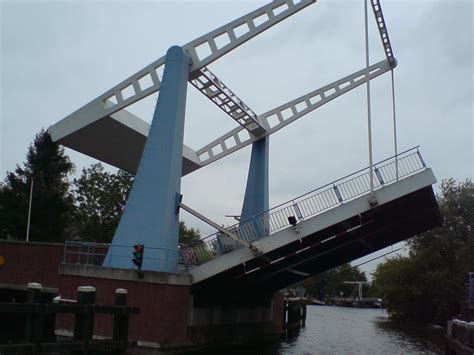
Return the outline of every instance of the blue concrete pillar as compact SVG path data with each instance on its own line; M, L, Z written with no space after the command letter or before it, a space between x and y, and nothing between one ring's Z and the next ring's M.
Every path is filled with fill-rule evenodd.
M142 269L167 272L178 272L178 258L179 216L177 212L178 197L180 193L182 165L186 97L189 69L191 61L188 55L181 47L173 46L167 51L163 78L154 114L149 133L131 191L122 217L103 265L107 267L126 268L133 268L132 257L133 245L138 243L145 245L143 265Z
M253 143L244 201L241 213L241 224L249 223L253 219L252 223L254 224L255 230L259 237L262 237L268 233L268 215L262 213L268 210L269 206L269 136L267 136Z

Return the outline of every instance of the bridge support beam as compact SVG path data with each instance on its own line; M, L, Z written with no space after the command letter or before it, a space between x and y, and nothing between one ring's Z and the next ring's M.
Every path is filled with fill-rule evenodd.
M164 73L160 91L148 137L143 152L132 189L124 212L103 265L104 267L132 268L132 253L134 244L143 244L145 248L143 265L142 269L166 272L178 272L178 254L179 220L178 209L181 180L185 112L187 85L191 60L188 55L181 47L173 46L167 51Z
M244 201L241 213L241 224L250 223L253 216L257 216L253 223L258 234L262 237L268 233L268 217L261 214L269 209L269 136L267 136L253 143L252 148L251 157L246 187ZM262 217L267 217L260 221L258 220Z

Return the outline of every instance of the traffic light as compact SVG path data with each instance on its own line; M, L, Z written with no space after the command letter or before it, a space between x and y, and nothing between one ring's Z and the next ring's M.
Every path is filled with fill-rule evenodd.
M143 262L144 245L142 244L136 244L138 245L134 245L134 250L133 255L134 257L132 261L138 268L138 270L142 270L141 269Z

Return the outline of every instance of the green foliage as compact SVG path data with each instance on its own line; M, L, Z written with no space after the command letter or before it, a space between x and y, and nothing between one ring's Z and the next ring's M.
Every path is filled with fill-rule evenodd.
M179 224L179 242L188 245L199 240L200 240L201 237L199 229L189 228L186 226L184 221L180 221Z
M446 320L459 312L459 303L465 296L465 282L467 272L474 270L474 184L469 180L457 183L453 178L442 182L438 200L443 221L443 226L417 236L408 242L410 249L409 257L397 257L380 264L374 274L374 289L383 300L389 310L394 316L415 321L445 324Z
M18 165L14 172L8 172L4 182L0 187L0 238L6 238L24 240L26 235L31 182L34 181L32 200L32 209L30 229L30 241L62 241L69 237L68 230L74 210L73 198L69 192L68 187L67 176L73 172L74 166L57 143L52 142L50 135L43 129L35 138L29 148L23 168Z
M31 144L23 167L17 166L15 172L8 172L4 182L0 182L0 238L25 240L26 234L31 183L34 180L30 235L30 241L44 241L59 242L68 239L101 242L111 242L125 206L133 181L133 175L121 170L115 173L106 172L100 163L92 164L88 169L83 169L80 177L73 180L72 187L66 178L74 171L74 166L57 143L52 142L50 135L43 129ZM179 225L179 238L181 243L189 244L200 239L200 230L186 227L185 223L181 221Z
M83 170L79 179L74 179L73 183L75 200L77 205L76 221L75 225L76 239L87 241L102 242L111 242L126 204L129 193L133 183L133 175L121 170L116 173L107 172L99 162ZM193 228L187 228L182 220L179 225L179 238L181 243L189 244L194 241L200 239L200 231Z
M345 284L344 281L367 281L365 273L361 272L357 267L353 267L349 264L345 264L310 278L304 281L302 286L306 289L306 294L309 294L318 299L323 300L333 297L350 297L354 289L354 284Z
M99 162L83 170L79 179L74 179L73 184L77 208L75 228L76 238L85 241L106 242L110 242L112 239L125 206L129 191L133 182L133 176L126 172L119 170L116 174L105 171L103 167Z

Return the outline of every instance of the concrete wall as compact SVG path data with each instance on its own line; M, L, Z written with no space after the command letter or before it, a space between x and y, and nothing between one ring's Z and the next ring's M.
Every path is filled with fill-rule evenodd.
M236 342L251 338L261 338L265 336L277 336L281 334L283 322L283 299L281 294L265 294L266 303L258 304L234 304L230 301L225 304L196 304L191 286L192 282L190 274L174 274L151 272L146 271L143 279L139 279L135 270L109 269L70 264L60 264L63 260L63 244L31 243L0 241L0 255L4 257L6 262L0 269L0 284L25 284L36 281L44 286L58 288L62 298L76 299L77 286L90 285L96 287L96 304L114 304L114 289L119 288L128 289L128 305L141 308L140 314L131 317L129 337L146 346L164 348L171 348L223 342ZM111 335L111 317L97 316L93 334L107 336ZM73 317L61 315L57 319L56 329L72 330ZM254 294L257 299L260 294Z

